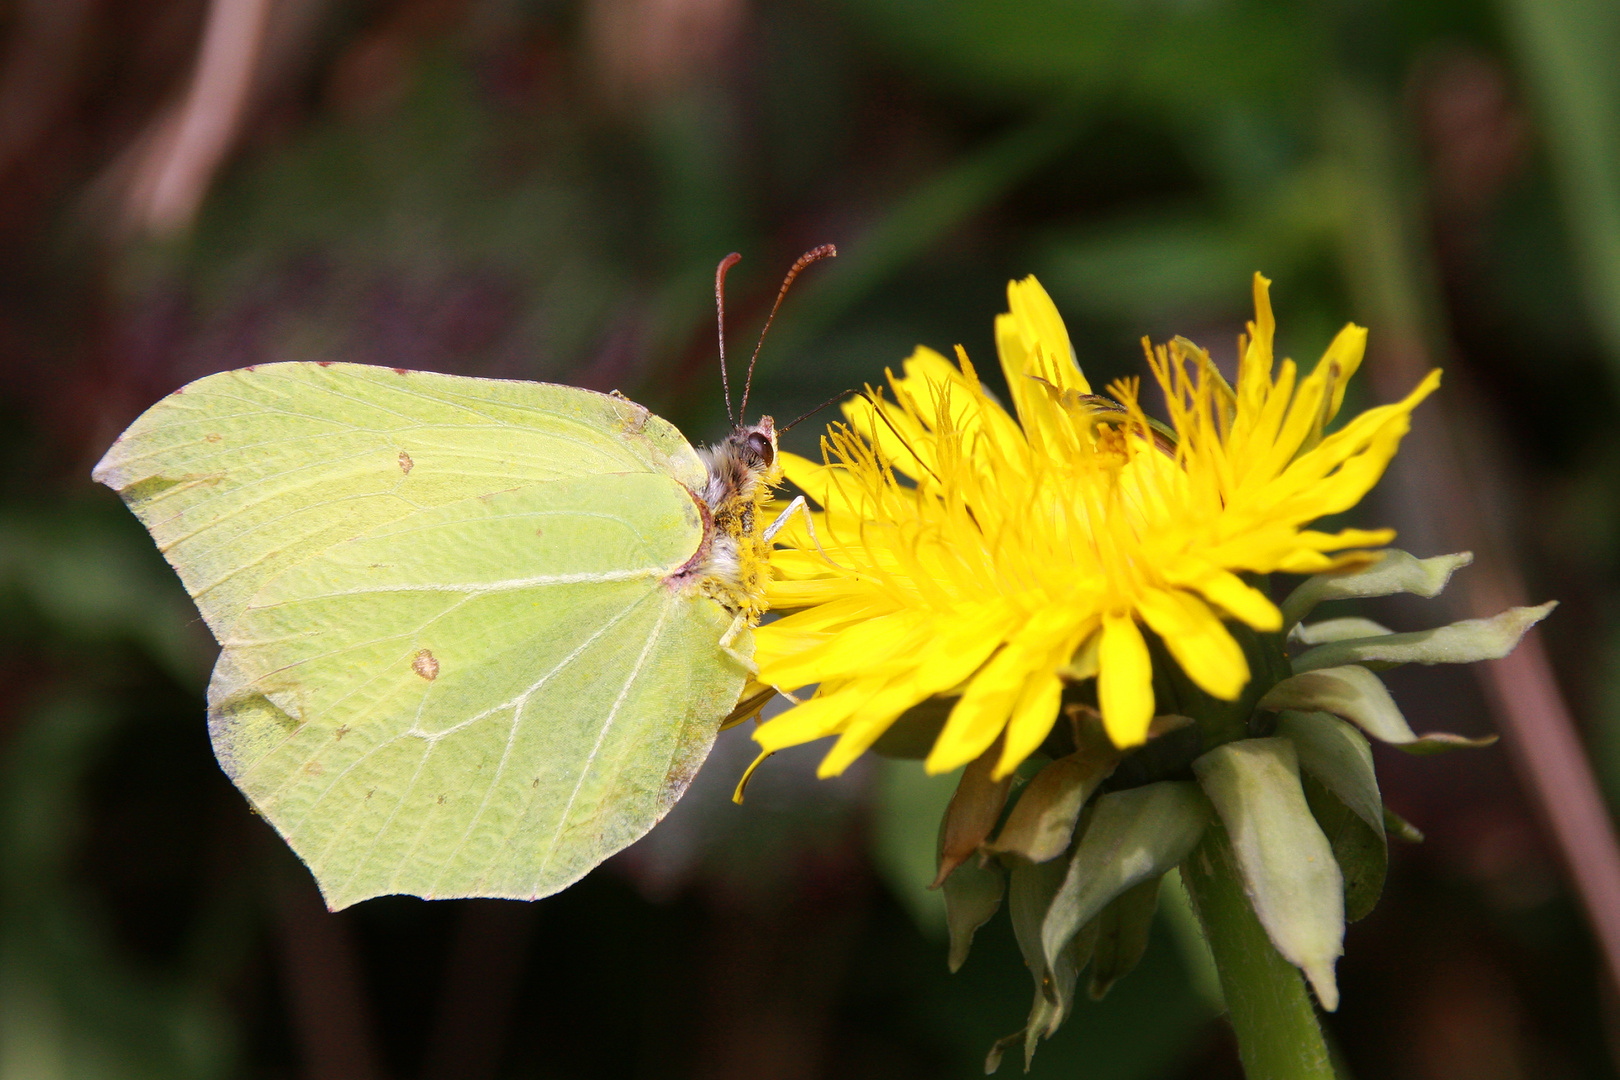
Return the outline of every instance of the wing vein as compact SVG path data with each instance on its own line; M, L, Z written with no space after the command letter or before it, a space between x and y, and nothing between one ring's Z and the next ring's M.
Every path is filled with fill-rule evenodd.
M530 890L531 894L536 891L564 830L567 826L569 814L586 779L589 775L604 741L616 718L619 711L634 685L647 658L659 638L672 606L667 599L658 618L637 660L615 700L591 750L581 769L579 777L562 812L539 867L539 874Z
M558 664L505 706L513 709L512 722L499 764L492 777L478 808L455 848L446 858L429 891L435 891L439 881L465 847L493 797L506 768L521 725L523 712L530 698L548 681L579 658L588 648L636 609L647 598L643 594L583 642ZM474 717L436 735L442 738L479 718Z

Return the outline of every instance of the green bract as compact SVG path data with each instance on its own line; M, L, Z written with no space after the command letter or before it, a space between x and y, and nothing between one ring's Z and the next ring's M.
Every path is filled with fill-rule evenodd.
M333 909L379 894L534 898L558 891L649 830L683 792L744 685L745 670L717 644L732 618L717 602L680 587L679 575L703 544L705 524L692 492L706 480L701 460L674 427L625 399L557 385L475 379L348 364L286 363L217 374L191 384L146 411L110 449L93 474L122 495L175 568L223 648L208 693L212 745L225 771L308 864ZM745 630L733 648L746 657L753 645Z
M986 1064L993 1070L1006 1050L1022 1045L1026 1064L1040 1039L1051 1035L1074 1008L1078 976L1090 966L1089 996L1099 997L1136 965L1146 947L1163 875L1179 867L1212 950L1233 1017L1258 1015L1253 984L1234 974L1233 963L1268 965L1273 979L1293 964L1329 1011L1339 1002L1333 964L1343 951L1345 925L1369 914L1383 889L1389 863L1388 835L1419 842L1421 834L1383 805L1368 736L1416 754L1488 744L1495 739L1414 733L1375 671L1403 664L1464 663L1505 656L1555 605L1511 609L1496 616L1400 635L1359 615L1302 623L1319 602L1407 594L1434 597L1471 557L1465 553L1422 560L1392 549L1361 571L1309 577L1283 603L1285 630L1242 638L1253 679L1238 702L1225 703L1166 678L1155 684L1156 715L1143 745L1119 752L1106 738L1093 700L1096 664L1073 664L1064 693L1066 719L1017 773L991 781L999 741L967 766L940 828L938 881L944 888L953 972L966 960L974 931L1006 904L1036 991L1026 1026L996 1043ZM916 709L895 726L906 734L878 752L911 753L917 732L937 731L943 719ZM1327 1068L1320 1040L1294 1048L1318 1070ZM1294 975L1300 1007L1311 1008Z

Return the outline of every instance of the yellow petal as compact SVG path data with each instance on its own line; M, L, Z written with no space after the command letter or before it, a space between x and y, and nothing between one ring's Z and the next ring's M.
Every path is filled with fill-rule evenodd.
M1330 571L1334 566L1334 559L1313 550L1299 550L1288 554L1277 561L1275 568L1280 571L1293 574L1308 575Z
M1183 670L1201 689L1222 700L1236 700L1249 680L1249 668L1241 648L1204 602L1182 591L1148 590L1137 600L1137 608L1144 620L1160 637Z
M903 365L904 376L895 382L896 392L904 392L913 398L923 410L922 418L926 424L933 424L940 404L948 404L953 425L958 431L975 416L978 394L972 382L952 364L934 350L919 346Z
M934 469L933 442L926 428L904 409L887 400L880 399L878 403L863 395L846 400L841 407L851 427L879 450L882 460L914 479L919 479L930 474Z
M1297 539L1300 544L1325 551L1353 547L1375 547L1387 545L1395 539L1396 534L1394 530L1385 528L1376 530L1346 529L1334 534L1328 534L1313 530L1304 530L1299 533Z
M1328 369L1326 381L1331 393L1325 412L1326 420L1331 421L1340 410L1349 380L1358 370L1364 356L1368 333L1366 329L1352 323L1346 325L1332 341L1319 363Z
M1034 354L1038 349L1045 363L1039 373L1060 390L1070 389L1089 395L1091 388L1074 359L1074 351L1066 328L1054 302L1032 274L1021 281L1008 282L1009 312L1020 328L1027 352Z
M758 727L753 734L754 740L767 750L774 751L812 741L836 733L854 712L876 695L882 684L871 681L852 684L836 693L811 699L780 714Z
M802 580L828 576L830 568L826 559L809 544L806 539L803 547L796 549L779 549L773 552L771 558L771 569L783 579L793 579ZM798 537L788 537L792 541Z
M1016 644L1010 644L997 653L974 679L952 710L925 763L927 772L935 775L953 770L979 756L1001 732L1029 673L1029 655Z
M953 613L944 624L949 628L930 641L920 658L918 681L931 695L955 687L974 673L1016 627L1017 610L1006 604L986 604L974 611L962 610Z
M1386 531L1314 532L1311 522L1352 506L1378 480L1411 425L1413 408L1437 383L1432 375L1402 401L1371 410L1329 435L1323 432L1362 356L1365 333L1353 325L1341 331L1308 376L1277 354L1267 280L1255 275L1255 314L1232 389L1218 380L1198 347L1179 340L1151 353L1149 364L1168 400L1174 438L1143 438L1149 416L1133 383L1116 384L1120 423L1097 424L1100 406L1076 396L1088 389L1055 306L1033 278L1012 283L995 334L1017 421L983 389L964 354L955 365L936 352L918 348L890 378L890 400L847 405L854 426L831 424L823 443L831 467L784 454L785 475L823 505L816 518L795 518L779 536L766 599L790 613L755 636L762 677L782 685L820 683L821 695L767 730L770 741L840 735L822 768L837 772L870 746L907 702L932 693L961 694L927 762L935 772L978 757L1001 736L997 769L1010 769L1041 743L1061 705L1060 668L1076 660L1073 648L1090 634L1085 671L1095 670L1107 728L1121 746L1141 742L1154 709L1152 655L1176 664L1207 692L1230 700L1241 694L1249 669L1227 619L1273 634L1281 627L1276 605L1239 575L1274 571L1315 572L1355 566L1391 535ZM1149 625L1164 639L1169 656L1143 641ZM806 522L813 523L827 559L816 551Z
M1282 629L1282 615L1274 603L1260 591L1248 585L1232 573L1216 570L1192 584L1206 598L1234 617L1263 632L1272 632Z
M781 632L819 632L837 630L854 623L893 613L897 608L892 598L866 590L853 595L841 597L802 611L792 613L755 629L756 644Z
M1269 288L1272 282L1257 271L1252 282L1253 300L1256 311L1256 319L1248 324L1249 340L1243 360L1245 366L1254 378L1262 377L1269 381L1273 363L1273 345L1275 333L1275 319L1269 295ZM1241 386L1237 393L1243 394Z
M1058 717L1063 683L1049 667L1031 673L1026 680L1007 723L1005 743L1000 758L991 775L993 780L999 780L1013 771L1042 744Z
M755 664L771 662L796 655L827 642L833 635L829 631L802 629L781 626L781 620L768 624L770 633L764 633L765 627L755 629Z
M1021 426L1032 443L1050 446L1061 437L1062 413L1037 378L1057 388L1089 393L1091 389L1074 360L1069 338L1054 304L1034 277L1008 283L1009 311L996 319L995 330L1001 365Z
M824 465L798 455L784 451L777 456L787 479L820 507L825 508L835 505L846 510L852 506L841 482L848 472L841 467Z
M1313 374L1300 385L1289 405L1286 418L1277 433L1272 445L1259 456L1256 462L1253 475L1256 480L1267 481L1279 475L1320 428L1323 418L1323 402L1327 392L1322 380Z
M1154 712L1151 659L1143 635L1130 616L1105 615L1099 649L1098 695L1105 727L1115 745L1123 748L1143 743Z
M774 609L787 609L804 608L846 597L855 588L854 584L838 578L818 578L810 580L793 581L776 579L767 582L766 591L770 606Z
M839 775L874 743L905 710L920 702L927 695L918 691L914 679L903 675L897 677L860 707L847 723L839 739L820 764L817 771L818 777L823 778Z
M760 661L758 679L776 686L798 686L833 678L857 676L881 664L896 654L911 652L921 643L920 632L933 623L932 612L908 610L866 620L850 627L821 644L790 655L772 655Z
M1316 447L1294 461L1280 479L1286 484L1290 477L1297 474L1310 483L1327 474L1336 465L1365 450L1387 425L1407 423L1409 414L1440 385L1441 371L1435 368L1402 401L1370 409L1356 417L1342 428L1327 437Z

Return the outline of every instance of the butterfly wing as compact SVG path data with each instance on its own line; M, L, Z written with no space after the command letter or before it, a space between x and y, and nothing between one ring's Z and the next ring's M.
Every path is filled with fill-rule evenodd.
M467 378L354 364L280 363L220 373L191 383L150 408L113 444L92 476L118 491L153 535L218 637L266 581L315 552L422 509L540 481L625 471L661 472L694 489L705 480L702 464L676 428L623 398L552 384Z
M731 619L721 606L672 581L701 545L705 525L689 489L701 482L703 465L674 428L625 400L566 387L478 380L349 365L281 364L208 377L157 404L135 423L95 472L122 493L173 563L223 647L209 691L210 727L218 760L311 868L333 908L385 893L535 897L559 890L647 831L682 793L743 686L744 670L716 644Z

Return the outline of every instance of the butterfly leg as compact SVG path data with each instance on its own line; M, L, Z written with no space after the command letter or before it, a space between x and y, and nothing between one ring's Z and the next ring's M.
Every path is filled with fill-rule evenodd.
M718 641L720 650L737 662L753 677L758 674L758 665L751 659L734 650L731 646L743 629L749 625L746 615L738 613L727 630Z
M800 495L794 498L787 508L763 531L762 537L768 544L784 528L793 514L797 512L803 515L810 537L817 550L825 560L835 566L839 565L830 558L822 547L814 529L813 518L804 496Z

